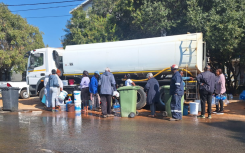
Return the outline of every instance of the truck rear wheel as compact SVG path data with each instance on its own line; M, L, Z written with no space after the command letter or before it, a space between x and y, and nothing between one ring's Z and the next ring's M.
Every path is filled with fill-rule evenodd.
M139 110L145 106L146 104L146 93L144 91L143 87L140 87L139 91L138 89L137 92L137 102L136 109Z
M40 90L39 95L40 100L41 102L44 95L44 93L45 87L44 87Z
M164 88L161 88L160 90L159 101L157 105L157 107L160 111L164 111L165 109L165 93Z
M29 97L29 93L28 95L27 89L26 91L25 89L20 92L20 97L23 99L28 99Z

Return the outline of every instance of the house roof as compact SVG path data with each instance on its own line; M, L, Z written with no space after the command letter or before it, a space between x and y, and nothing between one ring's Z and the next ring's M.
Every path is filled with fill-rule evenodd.
M84 1L79 5L73 9L69 12L70 14L77 9L84 6L85 5L92 1L93 0L86 0Z

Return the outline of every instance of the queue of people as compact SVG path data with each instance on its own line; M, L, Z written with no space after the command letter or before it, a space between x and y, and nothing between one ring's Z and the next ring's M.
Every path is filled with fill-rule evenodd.
M111 109L111 102L114 92L117 91L116 86L116 82L113 74L111 73L109 68L106 68L104 73L100 75L101 74L97 71L94 72L94 76L89 80L89 73L86 71L83 72L83 76L80 84L82 100L83 106L84 106L83 111L88 111L89 101L90 99L92 103L92 110L98 110L100 107L100 103L101 101L102 116L103 118L110 117L114 116ZM216 69L216 77L211 71L210 73L211 67L210 66L206 66L203 73L200 73L197 77L197 81L199 85L199 90L201 101L201 115L198 116L198 118L205 118L205 106L206 100L208 105L208 118L211 118L211 104L213 95L221 95L226 92L225 85L225 78L223 74L221 69ZM170 86L171 104L171 108L172 118L169 119L169 121L177 121L182 119L181 103L181 99L184 94L184 90L185 82L182 80L194 79L191 77L183 77L183 71L179 69L177 65L172 65L171 68L172 76ZM61 72L56 72L56 70L52 70L52 74L45 77L44 86L45 84L46 105L48 110L56 111L60 104L58 98L59 92L63 90L63 86L62 82L59 77ZM151 113L148 117L156 117L156 104L158 103L160 94L159 85L158 81L154 77L152 73L148 73L146 77L148 80L144 88L147 96L147 103L150 107ZM125 86L135 86L135 83L131 80L130 73L124 76L125 81ZM223 114L223 100L219 100L219 105L216 106L216 110L212 113Z

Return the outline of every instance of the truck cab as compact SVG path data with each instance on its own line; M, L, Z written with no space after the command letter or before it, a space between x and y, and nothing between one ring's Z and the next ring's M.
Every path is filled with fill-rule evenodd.
M63 49L51 48L40 48L42 49L38 49L30 51L27 53L28 57L27 71L26 78L27 83L29 86L30 95L39 95L40 98L42 98L44 89L44 82L45 76L51 74L51 70L54 69L56 70L59 69L62 71L63 71L62 59L63 59Z

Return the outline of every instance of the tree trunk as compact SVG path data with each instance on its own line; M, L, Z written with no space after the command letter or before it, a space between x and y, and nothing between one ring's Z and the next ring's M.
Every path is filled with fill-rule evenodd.
M0 68L0 81L4 81L2 79L2 68Z

